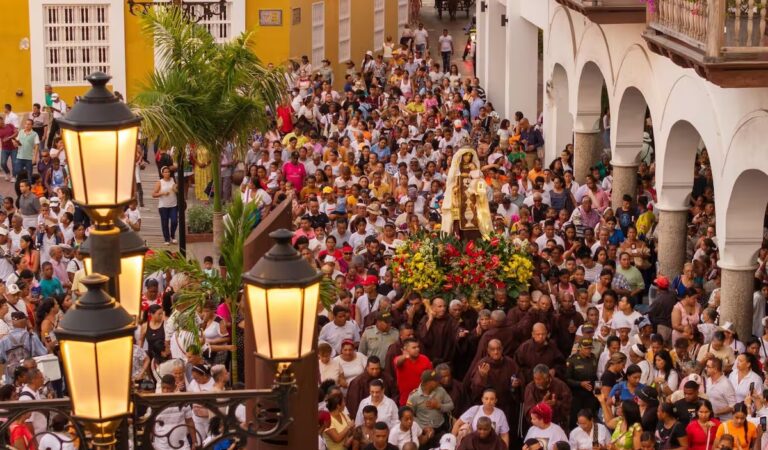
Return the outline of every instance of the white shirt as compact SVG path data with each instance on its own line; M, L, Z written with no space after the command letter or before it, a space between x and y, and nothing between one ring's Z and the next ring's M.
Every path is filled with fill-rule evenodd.
M452 37L449 35L441 35L438 39L441 53L442 52L450 52L453 50L452 43Z
M350 339L357 343L360 341L360 335L359 328L353 320L349 320L341 327L338 326L332 321L325 325L321 330L318 337L318 341L323 341L329 344L337 354L341 352L341 344L343 340Z
M13 328L13 322L11 316L12 313L17 311L23 313L27 316L27 305L23 299L18 299L17 304L13 305L9 302L7 303L8 307L8 312L4 318L4 320L9 327Z
M743 402L746 397L750 394L750 384L754 383L755 392L762 392L762 380L757 374L751 371L740 381L738 381L738 371L734 366L734 369L729 376L729 380L735 391L736 395L736 402Z
M569 443L572 450L593 450L593 431L586 432L578 426L570 432ZM597 432L598 436L597 440L600 446L606 446L610 443L611 439L607 428L602 424L597 423Z
M26 422L32 424L33 432L34 435L45 432L47 428L48 422L47 417L43 414L39 412L33 412ZM31 389L28 385L24 385L19 396L19 401L23 402L41 400L41 397L39 393Z
M367 361L367 356L363 355L362 353L356 352L355 357L352 361L346 361L341 358L341 354L333 359L338 362L344 374L346 380L349 384L358 376L364 372Z
M13 228L8 230L8 240L11 244L10 249L11 254L15 253L16 251L20 249L20 243L21 237L26 235L29 236L29 232L22 227L21 231L17 233Z
M399 426L398 413L398 408L394 401L385 395L382 401L379 405L374 405L377 409L377 421L385 422L389 427L391 431L394 427ZM363 425L363 408L373 404L370 395L360 402L355 420L355 425Z
M553 423L546 429L542 429L536 426L532 426L529 430L524 439L525 440L531 439L531 438L540 440L544 444L542 448L549 450L555 450L555 442L562 441L568 442L568 438L560 426Z
M397 423L390 431L388 441L391 444L396 446L401 450L406 443L413 442L418 446L419 444L418 437L422 434L423 430L414 419L411 429L406 431L401 430L399 420Z
M473 431L477 429L477 422L482 417L487 417L491 420L492 426L495 432L500 435L505 433L509 433L509 426L505 415L501 409L495 407L492 413L488 416L485 412L482 405L475 405L463 413L460 418L463 422L469 424Z
M537 238L535 242L540 250L546 247L547 240L554 239L557 244L558 245L565 246L564 242L562 238L556 235L555 235L551 238L547 237L546 234L543 234Z
M737 402L735 392L733 387L728 379L725 375L723 375L715 382L710 378L706 378L705 388L705 392L715 412L720 411L729 406L734 406ZM732 418L732 413L717 415L722 422L731 418Z
M414 45L426 45L427 43L428 37L428 33L426 29L422 29L417 29L413 31L414 39Z
M68 434L60 432L51 432L41 436L39 443L38 448L42 449L59 450L76 450L72 442L73 437ZM182 446L179 450L183 450Z
M187 419L192 419L192 410L190 406L185 406L179 407L173 406L165 409L157 415L155 425L154 432L156 436L153 438L152 445L155 450L185 450L190 449L186 438L188 430L184 425ZM173 443L173 447L168 443Z
M11 124L17 129L21 129L20 120L17 114L11 111L5 115L5 123Z

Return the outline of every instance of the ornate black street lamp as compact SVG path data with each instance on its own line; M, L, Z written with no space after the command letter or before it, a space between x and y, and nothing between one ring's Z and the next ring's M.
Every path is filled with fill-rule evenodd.
M140 310L143 283L144 257L147 251L144 241L139 234L134 231L126 224L120 220L115 220L116 224L119 230L119 245L120 271L117 278L110 280L120 304L131 316L138 317ZM90 275L93 271L93 263L90 253L90 239L87 239L80 248L80 252L83 256L86 275Z

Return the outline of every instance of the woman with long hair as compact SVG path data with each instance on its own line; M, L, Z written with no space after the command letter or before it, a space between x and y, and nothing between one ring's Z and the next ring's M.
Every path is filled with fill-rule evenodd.
M143 347L146 342L147 350L147 354L150 359L158 364L166 360L170 353L165 346L165 317L162 305L157 304L153 304L149 306L147 314L147 320L141 325L138 345Z
M746 397L762 392L763 379L758 375L759 371L756 357L752 354L742 353L736 359L731 373L728 378L734 389L737 401L741 402L745 401Z
M759 450L759 440L757 437L757 426L747 420L748 414L748 408L742 401L734 405L734 411L731 419L720 424L715 435L715 444L714 448L719 449L722 437L727 434L733 436L735 444L734 449L747 450Z
M23 235L20 239L20 244L19 255L22 260L22 265L36 274L38 273L40 262L40 255L31 236L27 235Z
M711 403L707 400L701 400L696 410L696 415L695 420L691 420L686 428L687 440L689 450L708 450L713 449L717 430L720 425L720 421L714 417L714 411Z
M676 411L674 405L670 403L661 403L658 407L657 413L658 417L658 422L655 432L656 442L660 444L660 449L686 449L688 445L688 441L686 432L685 425L678 421L676 415Z
M664 397L669 396L678 389L679 381L679 375L677 371L674 367L672 358L668 350L662 349L654 355L652 374L655 386L658 390L660 395Z
M165 166L161 168L161 179L157 181L152 197L158 199L158 208L161 220L161 229L166 246L177 242L175 238L176 230L178 223L178 207L176 194L178 189L175 181L171 176L171 171L169 167Z
M606 426L612 431L609 447L612 443L614 450L633 450L640 447L640 437L643 432L641 421L641 417L639 406L632 401L622 401L617 407L615 415L612 407L607 404L604 394L597 394L603 412Z
M55 342L56 340L53 330L55 330L58 325L59 313L59 306L55 299L51 297L48 297L41 301L36 310L35 315L36 331L41 340L44 344L50 342Z

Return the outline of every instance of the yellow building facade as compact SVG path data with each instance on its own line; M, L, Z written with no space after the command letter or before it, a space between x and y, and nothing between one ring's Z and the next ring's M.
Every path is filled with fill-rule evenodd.
M4 0L5 8L0 20L0 103L10 103L16 111L29 111L33 103L44 103L44 88L47 83L71 106L75 96L83 94L87 89L86 75L96 70L105 71L112 76L112 88L130 98L141 90L142 84L155 67L155 53L151 36L142 35L140 17L132 15L125 0ZM380 52L385 38L390 35L396 42L408 17L408 0L230 0L225 15L201 22L207 26L217 40L224 41L244 31L252 32L253 49L263 62L278 65L308 56L314 67L319 67L323 58L330 60L334 69L336 83L342 83L348 59L359 67L366 51Z

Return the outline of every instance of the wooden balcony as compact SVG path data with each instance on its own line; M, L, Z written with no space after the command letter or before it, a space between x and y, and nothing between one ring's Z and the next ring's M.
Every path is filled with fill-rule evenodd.
M753 87L768 87L768 37L766 33L766 14L768 10L768 0L654 0L653 4L648 6L648 25L643 36L651 50L667 57L680 66L693 69L702 77L719 86L726 88Z
M644 0L555 0L559 3L584 15L591 21L598 24L619 24L642 23L646 21L646 8Z

